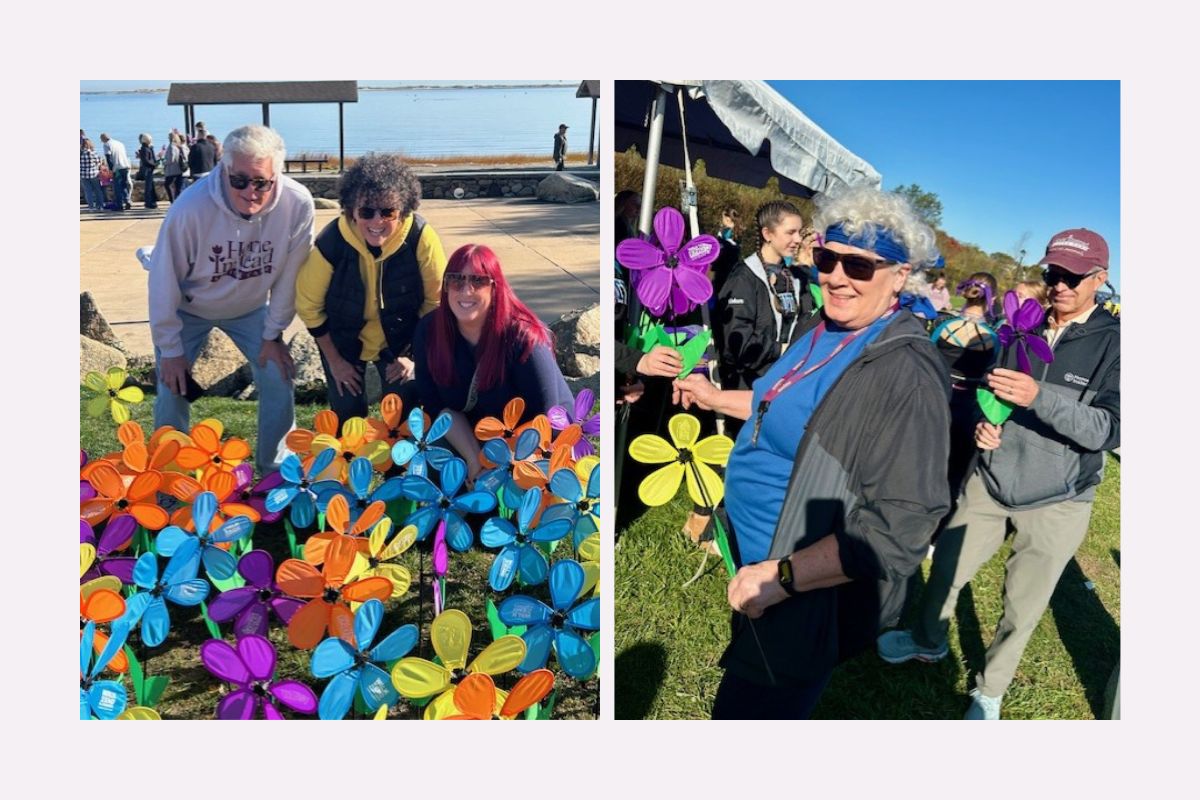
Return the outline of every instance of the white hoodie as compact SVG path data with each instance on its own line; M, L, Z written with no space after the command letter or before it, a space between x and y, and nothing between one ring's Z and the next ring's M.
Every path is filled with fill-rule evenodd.
M151 257L149 281L149 312L153 342L164 358L184 355L178 310L212 321L244 316L270 302L262 339L275 340L295 317L295 279L313 244L313 196L294 179L278 174L270 203L263 211L247 220L232 210L225 196L226 165L221 162L210 174L182 193L167 213Z

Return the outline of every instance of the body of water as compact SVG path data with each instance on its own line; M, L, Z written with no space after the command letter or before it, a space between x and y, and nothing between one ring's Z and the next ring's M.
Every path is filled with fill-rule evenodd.
M432 88L422 89L359 90L359 102L345 104L345 154L358 155L372 150L401 152L410 157L519 154L543 155L550 164L553 136L561 122L569 125L569 152L587 153L592 100L574 97L579 83L561 87ZM184 127L183 107L167 105L166 91L149 93L80 93L80 126L100 149L99 134L105 132L125 144L131 158L138 147L138 134L149 132L157 149L166 142L169 130ZM270 123L284 138L289 153L338 153L338 116L336 104L271 104ZM196 120L203 121L210 132L222 139L231 130L247 123L262 123L261 105L196 106Z

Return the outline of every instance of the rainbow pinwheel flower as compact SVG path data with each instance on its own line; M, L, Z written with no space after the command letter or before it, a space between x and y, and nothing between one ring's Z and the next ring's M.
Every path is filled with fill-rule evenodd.
M397 476L384 481L372 492L370 488L375 470L370 458L357 457L350 463L346 484L330 480L321 481L313 486L318 510L325 510L332 498L340 495L349 503L350 520L356 520L366 508L376 502L389 502L400 497L402 493L402 477Z
M226 580L235 574L238 562L231 553L219 546L230 544L247 536L253 528L253 523L249 517L240 515L230 518L218 527L210 531L217 508L217 497L211 492L203 492L196 496L192 509L192 519L196 529L195 533L190 533L175 525L163 529L158 536L156 544L158 554L169 557L176 553L184 542L196 541L201 553L201 559L210 578L217 580Z
M303 605L302 601L284 596L274 579L275 569L271 554L261 550L253 550L246 553L238 560L237 571L245 581L247 585L222 592L207 606L208 615L214 622L223 623L234 620L233 630L237 638L253 635L266 636L272 611L285 626Z
M510 692L505 693L496 689L493 679L485 673L473 673L468 675L455 687L452 698L457 713L444 718L451 720L491 720L497 717L510 720L545 698L554 687L554 675L548 670L540 669L522 677Z
M245 440L233 436L223 442L220 439L223 429L215 420L206 420L193 427L190 433L192 444L180 447L176 457L176 462L183 470L205 473L211 470L229 472L251 455L250 447Z
M94 622L89 622L85 625L80 640L80 720L100 719L105 720L117 718L126 709L128 698L124 686L116 680L96 680L104 668L123 647L129 632L129 625L118 620L113 626L112 635L96 659L92 662L93 642L96 631Z
M1010 290L1004 295L1003 304L1007 321L999 327L997 333L1001 346L1006 350L1015 343L1018 368L1026 374L1031 374L1032 368L1028 353L1031 352L1044 363L1053 362L1053 351L1044 339L1032 333L1035 328L1042 323L1046 313L1035 299L1029 298L1022 304L1016 292Z
M651 314L661 317L669 306L674 315L680 315L707 301L713 293L713 287L707 276L707 268L719 255L720 247L715 237L706 234L693 238L681 247L684 233L684 219L680 212L669 206L657 211L653 225L657 244L637 238L627 239L616 246L616 260L628 269L639 272L636 288L638 298Z
M239 516L247 517L252 523L257 523L262 518L253 506L241 502L236 490L238 479L235 471L208 470L200 481L186 475L177 475L170 483L168 493L184 504L171 514L171 524L189 531L195 531L193 504L202 493L210 493L215 499L214 519L218 525L229 519ZM248 464L243 464L233 469L250 468Z
M127 406L141 403L145 397L143 391L135 386L124 386L127 376L126 370L118 367L112 367L104 374L97 372L88 372L84 379L84 386L97 394L89 400L85 408L88 414L93 417L102 416L106 410L110 411L113 420L120 425L130 419L130 413Z
M408 424L414 439L403 439L395 443L391 452L391 458L395 465L403 467L407 465L407 476L427 476L430 467L440 471L447 460L453 457L453 453L445 448L433 444L445 436L452 426L452 419L449 413L444 411L427 427L424 415L420 408L415 408L409 413Z
M717 474L709 465L722 466L726 464L734 442L724 435L713 435L697 442L700 431L700 422L691 414L677 414L669 420L668 427L674 446L655 434L643 434L634 439L629 448L629 455L641 463L670 463L647 476L639 487L638 496L646 506L660 506L671 500L677 493L681 479L686 475L689 494L695 503L714 509L723 499L723 483Z
M549 484L550 491L566 502L553 504L547 507L542 517L543 524L560 519L568 521L574 547L578 548L581 542L597 532L599 525L598 517L600 480L599 457L588 456L578 462L574 469L560 469L552 475ZM580 477L585 476L587 483L586 494Z
M538 431L539 441L530 458L515 462L513 473L515 482L523 489L536 487L547 488L549 481L549 476L560 469L572 467L574 463L574 447L582 437L581 425L573 424L561 431L554 437L550 423L546 415L538 415L528 424L530 429Z
M368 540L368 552L366 556L366 568L360 573L356 572L360 562L356 561L355 571L351 572L356 577L366 577L381 576L391 581L393 587L391 599L397 599L406 593L411 583L411 575L408 568L399 563L400 556L409 549L416 540L417 530L414 525L407 525L388 541L388 537L393 527L390 518L384 517L373 527Z
M327 408L316 413L314 417L313 430L297 429L289 432L285 439L285 444L293 453L306 458L314 453L313 441L321 435L337 438L339 427L337 414Z
M312 715L317 709L317 698L311 688L300 682L292 680L273 681L277 659L274 647L267 638L251 634L238 640L236 648L219 639L210 639L200 646L201 661L209 672L219 679L235 685L235 689L220 700L217 709L217 718L223 720L254 719L258 710L268 721L285 719L277 704L302 714Z
M515 481L515 469L517 464L532 458L538 450L541 437L540 432L533 428L526 428L515 438L515 451L504 438L494 438L483 443L482 450L483 457L494 467L481 473L476 480L476 486L497 495L509 508L514 508L518 505L525 490Z
M575 397L573 415L562 406L554 406L547 411L547 417L553 429L563 431L576 422L581 426L582 433L588 436L599 436L601 423L599 413L591 413L595 400L595 394L589 389L585 388ZM577 459L595 453L595 449L587 438L581 438L574 446L574 454Z
M389 454L387 444L373 439L374 431L368 427L366 419L361 417L350 417L343 422L340 438L322 432L315 436L311 443L312 452L318 453L331 448L335 453L335 457L326 470L319 474L319 478L345 482L350 464L355 458L362 457L367 458L373 465L380 466L387 461Z
M330 501L326 511L325 520L329 530L314 534L305 543L303 549L303 559L312 565L319 565L324 562L326 551L330 543L337 538L348 538L354 541L360 553L365 555L368 551L367 533L385 517L385 504L381 501L376 501L366 508L353 523L345 496L336 494Z
M289 509L291 524L298 528L303 528L312 524L316 517L316 496L312 488L317 476L328 467L336 455L335 451L327 449L315 455L306 471L299 457L295 455L288 455L279 468L284 484L267 494L266 507L270 512L282 512L285 508Z
M409 516L406 523L417 527L417 540L424 540L439 521L445 524L447 544L454 550L462 552L470 548L473 542L473 533L463 518L467 513L486 513L495 509L497 502L495 495L481 489L474 490L458 495L464 485L467 472L465 463L461 458L450 456L440 468L441 488L426 477L410 473L403 482L403 495L417 502L423 506Z
M501 518L493 517L485 522L480 533L481 542L487 548L503 548L494 560L488 576L489 584L496 592L506 591L517 577L525 585L536 585L545 582L549 567L545 556L537 545L550 543L561 539L569 532L571 525L567 519L545 522L536 528L532 526L534 517L540 509L542 490L535 487L526 493L517 512L517 526Z
M276 571L276 582L282 591L290 596L308 599L307 603L293 615L288 624L288 637L293 646L305 650L314 648L327 634L349 640L354 636L352 615L345 602L364 602L370 599L386 600L392 595L392 584L387 578L379 576L349 578L357 557L361 559L357 542L350 537L340 536L329 543L325 553L325 560L320 571L306 561L291 559L284 561Z
M80 586L80 619L82 625L114 622L122 617L126 610L125 600L119 593L121 586L120 581L111 575L94 579ZM128 671L128 660L123 650L118 650L107 664L108 669L121 673ZM108 645L109 637L99 630L94 630L93 649L98 657ZM85 569L86 556L84 552L86 545L81 545L81 572Z
M102 531L98 541L91 525L81 518L80 542L92 546L93 558L86 570L81 576L81 581L89 581L104 575L115 576L122 584L133 584L132 576L136 558L129 556L117 556L112 554L126 550L132 542L137 528L137 521L131 515L121 515L110 519Z
M207 581L196 578L201 559L199 538L189 537L179 544L159 578L157 559L154 553L145 553L138 559L133 572L134 583L143 590L128 598L126 614L122 619L131 628L141 622L141 639L146 646L155 647L164 642L170 630L170 620L166 600L181 606L189 607L198 605L207 598L211 586Z
M265 523L275 523L282 515L282 511L272 511L266 508L266 499L270 491L282 485L283 479L279 471L272 471L256 482L254 480L254 471L250 464L244 463L235 467L232 473L236 481L233 501L253 509L258 519Z
M354 615L353 639L329 638L320 643L312 654L310 670L316 679L333 678L321 694L318 716L322 719L342 719L350 709L356 689L371 713L382 706L394 704L399 697L389 675L381 666L406 656L419 641L419 629L411 623L395 630L376 645L372 645L381 625L384 611L382 602L372 599L362 604Z
M412 435L409 424L403 415L403 402L398 395L391 393L381 398L380 409L382 419L367 418L369 440L383 443L387 449L386 459L372 465L378 470L385 473L394 466L391 456L391 450L397 442ZM428 420L423 417L424 425L428 427Z
M392 667L391 676L394 685L401 695L411 698L435 697L426 708L425 719L440 719L456 714L453 697L455 686L469 674L480 673L495 676L512 670L525 659L526 646L519 636L501 636L490 644L468 665L467 661L473 632L470 621L463 612L451 609L442 612L434 620L430 629L431 642L441 664L415 657L403 658Z
M586 679L596 669L596 657L591 645L578 631L595 631L599 629L600 598L593 598L573 607L586 585L586 572L576 561L564 560L555 563L550 569L549 582L552 607L532 597L518 595L507 598L500 604L498 610L501 621L508 626L524 625L528 628L522 636L528 651L518 668L521 673L545 667L552 645L561 669L573 678Z
M153 470L135 476L127 485L114 465L106 461L95 461L85 467L87 480L97 492L97 496L82 503L80 507L80 517L95 526L107 519L128 514L133 516L139 524L151 530L159 530L169 522L168 513L156 503L156 495L161 483L161 475Z

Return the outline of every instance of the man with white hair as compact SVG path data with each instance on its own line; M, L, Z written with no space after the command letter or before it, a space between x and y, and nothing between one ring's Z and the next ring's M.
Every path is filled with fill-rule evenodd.
M205 182L173 203L164 221L151 258L149 284L149 312L157 366L158 382L154 413L156 427L167 424L186 431L189 426L189 370L213 327L225 332L249 360L259 397L256 464L261 473L272 469L286 454L283 439L294 426L293 364L281 334L295 316L295 285L299 268L309 253L313 237L313 202L311 194L297 182L283 175L285 144L278 134L264 126L250 125L233 130L225 140L222 159Z
M116 210L131 210L131 185L129 179L129 173L131 165L125 146L119 141L110 137L107 133L102 133L100 137L107 163L113 174L113 200Z

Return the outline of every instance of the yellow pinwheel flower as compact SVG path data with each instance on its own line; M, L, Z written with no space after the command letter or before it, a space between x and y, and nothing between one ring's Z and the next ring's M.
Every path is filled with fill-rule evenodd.
M109 410L115 422L121 424L130 419L130 413L126 404L134 405L143 402L144 392L136 386L124 386L127 376L126 370L118 367L112 367L104 374L95 371L87 373L83 382L85 387L97 394L86 403L86 412L93 417L99 417Z
M392 582L393 588L391 599L398 599L406 593L411 583L411 572L400 563L400 556L408 550L416 540L418 531L415 525L404 526L390 541L386 541L392 529L392 520L385 516L374 527L369 535L367 550L363 557L356 559L355 566L351 571L350 578L379 576L387 578ZM351 603L352 610L356 610L360 603Z
M647 476L639 486L638 496L646 506L660 506L670 501L677 493L681 479L686 475L688 490L693 501L703 506L715 508L723 498L723 482L710 465L725 466L734 443L730 438L723 435L713 435L698 441L701 423L691 414L677 414L669 420L668 427L674 445L654 434L643 434L634 439L629 448L629 454L637 461L644 463L665 463L668 464Z
M158 711L151 708L140 706L135 706L127 709L118 716L116 720L153 721L161 721L161 717Z
M585 573L584 587L580 594L581 599L591 591L591 596L600 596L599 580L600 576L600 534L597 532L583 540L577 549L580 564Z
M393 667L391 673L393 683L400 694L410 698L436 697L426 706L425 719L441 719L460 713L453 701L454 690L458 683L469 674L480 673L495 676L516 668L525 658L526 646L521 637L510 635L502 636L490 644L467 666L467 660L472 634L472 624L462 611L450 609L442 612L432 623L430 631L431 643L441 663L413 657L402 658Z

